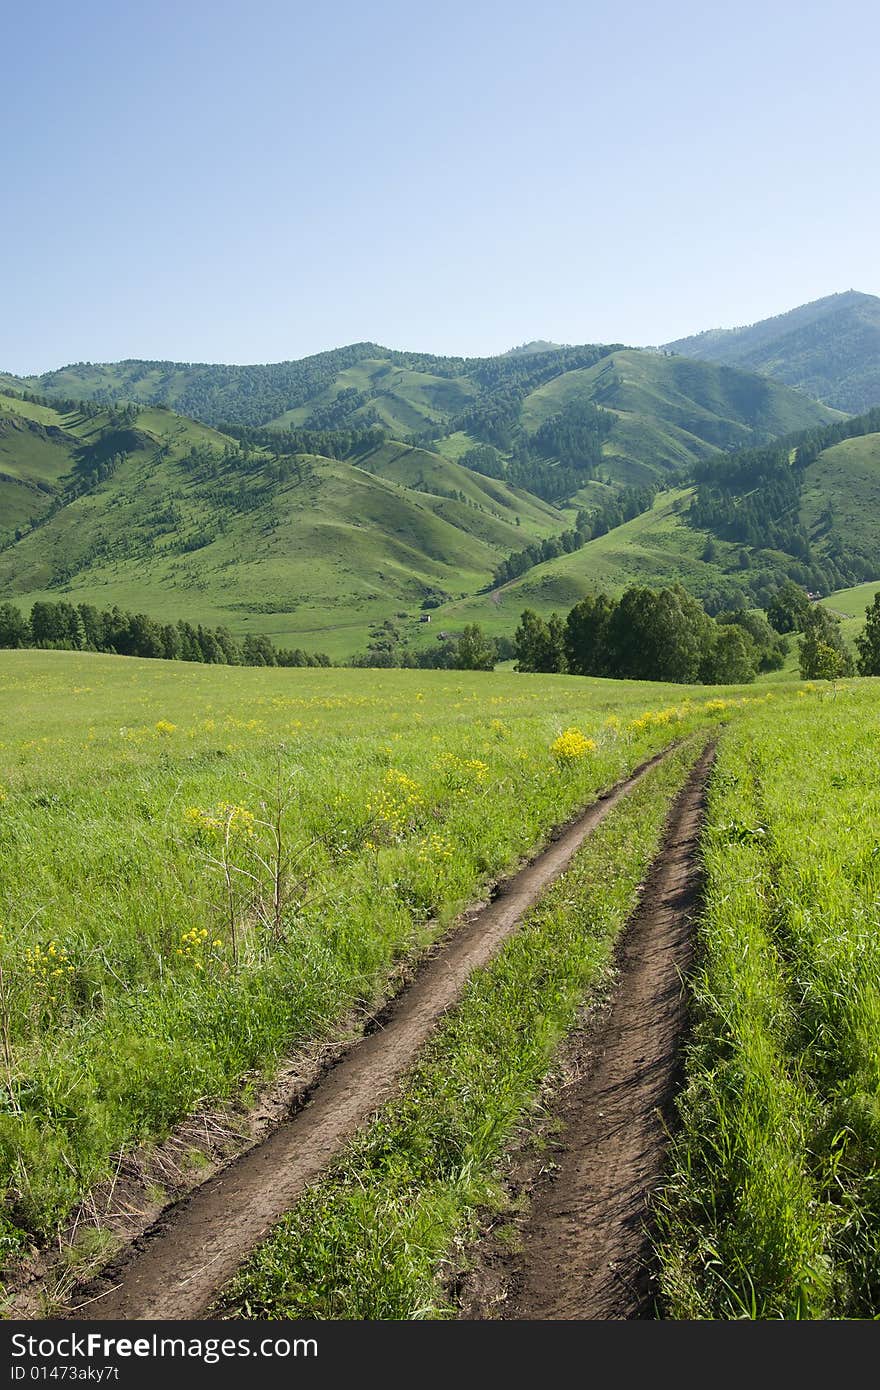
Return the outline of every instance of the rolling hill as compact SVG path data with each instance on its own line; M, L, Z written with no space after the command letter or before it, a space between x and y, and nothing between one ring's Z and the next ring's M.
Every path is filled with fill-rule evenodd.
M574 401L585 399L613 415L613 423L602 449L600 473L611 480L631 484L666 481L672 475L688 472L695 462L721 450L735 450L833 419L835 413L792 391L747 372L635 350L611 352L592 368L570 371L531 392L522 403L522 424L530 436Z
M730 329L713 329L666 344L666 350L692 358L729 365L760 373L803 390L811 396L844 411L855 414L880 404L880 298L853 291L832 295L752 325Z
M440 359L360 345L292 364L263 368L202 368L170 363L81 364L0 393L0 598L53 597L147 612L160 620L181 617L347 658L376 640L430 643L438 631L477 616L493 631L511 633L524 605L545 611L570 605L591 588L682 581L716 603L739 587L740 545L720 539L712 559L703 558L708 532L695 530L684 515L693 495L684 485L699 468L796 431L820 429L844 417L788 387L737 368L641 350L592 346L560 348L540 344L494 359ZM585 544L533 568L499 591L490 591L498 564L535 543L573 533L576 517L612 506L622 487L657 491L653 508ZM243 417L220 430L203 417L240 410ZM203 419L182 414L159 397L199 405ZM769 571L789 562L784 556L760 562Z
M444 604L435 615L439 630L459 631L465 623L478 622L491 636L512 635L522 610L529 607L547 619L552 612L564 613L587 594L602 591L618 596L629 585L661 586L679 582L701 597L725 584L728 571L736 571L735 547L719 544L715 561L702 560L708 535L687 525L686 512L694 493L692 488L676 488L659 493L651 509L590 542L580 550L539 564L518 578L490 592L469 596Z
M744 602L764 606L784 576L826 596L836 590L842 576L860 580L880 573L880 410L760 449L715 457L704 468L698 486L660 491L650 509L572 552L546 561L492 591L449 602L438 611L437 620L446 631L477 621L494 635L510 634L523 608L531 608L546 618L554 611L563 613L587 594L603 590L615 596L634 583L650 586L679 582L703 600L712 612ZM880 579L840 592L846 615L859 620ZM780 506L791 506L791 518L776 515ZM781 492L780 474L789 491Z
M365 645L369 627L404 613L417 625L422 601L472 591L487 583L497 560L529 539L554 534L566 525L565 513L503 482L481 477L448 460L404 444L383 444L356 461L300 454L280 457L249 447L165 409L144 409L125 427L107 410L86 417L0 396L16 436L23 431L31 448L26 467L53 489L29 515L30 525L0 551L0 592L6 598L57 598L144 611L164 620L180 617L272 636L281 645L296 643L344 656ZM0 482L0 516L21 508L23 463ZM39 414L41 434L33 434L18 423Z
M690 362L647 351L597 345L546 347L484 359L445 358L393 351L365 342L291 363L246 367L128 361L115 364L78 364L17 383L17 389L64 401L84 398L107 406L121 401L164 406L219 429L289 432L381 429L387 437L424 445L454 461L518 484L554 502L568 500L596 474L623 485L668 480L718 449L735 449L834 418L834 412L790 388L737 368Z

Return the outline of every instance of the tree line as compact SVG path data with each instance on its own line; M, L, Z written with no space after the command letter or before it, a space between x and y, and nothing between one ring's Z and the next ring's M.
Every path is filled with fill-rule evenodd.
M182 621L163 624L143 614L126 612L115 606L101 611L92 605L39 601L34 603L28 618L11 602L0 603L0 648L31 648L73 650L148 658L246 666L332 666L327 654L276 647L268 636L252 633L239 640L224 625L213 628Z
M659 590L632 585L617 600L603 593L586 596L563 617L554 613L546 621L532 610L524 610L514 637L517 670L525 672L567 672L577 675L650 680L689 684L738 684L751 682L759 670L778 669L784 662L788 644L763 617L740 609L711 618L699 603L679 585Z

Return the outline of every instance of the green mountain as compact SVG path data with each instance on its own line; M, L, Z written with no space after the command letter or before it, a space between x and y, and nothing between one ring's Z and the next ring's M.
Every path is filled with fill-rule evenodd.
M366 342L295 362L248 368L130 361L107 365L79 364L18 383L18 387L52 399L89 399L108 406L120 401L166 406L214 427L239 433L270 428L280 433L381 430L389 437L423 445L471 469L506 480L554 502L569 501L596 475L625 485L668 480L717 450L738 448L833 418L835 413L787 387L739 369L690 362L650 352L606 346L544 347L486 359L443 358L392 351Z
M430 358L362 345L266 369L127 362L104 368L84 364L0 391L0 598L60 598L145 612L164 621L180 617L346 658L373 641L427 642L461 611L486 611L495 630L512 630L506 593L490 592L497 570L522 551L555 556L517 580L509 592L558 606L566 595L614 578L683 579L701 593L728 584L726 565L741 546L731 541L724 565L699 558L707 538L681 529L682 483L730 452L841 419L840 414L785 386L739 369L633 349L588 346L543 349L480 360ZM164 397L198 406L200 420L169 407ZM653 511L637 516L659 488ZM222 429L208 420L236 414Z
M586 595L600 590L616 595L632 584L659 585L681 582L714 612L743 603L764 606L785 576L824 597L847 583L880 578L880 408L868 414L801 433L771 445L713 457L696 470L695 485L661 491L649 509L573 551L538 564L498 588L444 604L435 616L444 630L457 631L467 622L478 622L492 635L510 634L523 608L532 608L546 619L552 611L564 612ZM857 596L878 586L862 582ZM863 617L858 603L846 612Z
M164 620L180 617L271 636L280 645L303 645L343 657L365 646L370 626L396 618L418 627L422 603L475 590L487 583L498 560L527 541L557 533L567 525L564 512L502 481L484 478L448 460L408 445L382 442L352 460L272 452L246 445L167 410L66 412L3 396L0 420L28 443L28 455L0 478L0 515L4 527L27 509L31 476L47 486L17 532L5 528L6 547L0 551L0 592L6 598L68 597L72 601L144 611Z
M523 400L521 416L524 429L533 440L540 428L561 417L572 404L584 399L612 415L612 425L602 447L600 475L627 484L668 481L670 475L687 473L697 461L711 457L717 450L734 450L835 418L835 412L753 373L636 350L610 352L591 368L566 372L534 390Z
M784 314L748 326L731 329L713 329L666 344L665 350L689 357L731 365L770 376L846 412L861 412L880 403L880 298L851 290L812 302Z

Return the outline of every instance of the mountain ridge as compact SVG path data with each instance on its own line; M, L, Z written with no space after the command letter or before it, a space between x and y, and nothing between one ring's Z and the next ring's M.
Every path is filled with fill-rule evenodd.
M777 379L847 413L859 413L880 403L880 298L853 289L818 299L775 316L746 325L726 329L714 328L663 344L662 350L693 358L736 366Z

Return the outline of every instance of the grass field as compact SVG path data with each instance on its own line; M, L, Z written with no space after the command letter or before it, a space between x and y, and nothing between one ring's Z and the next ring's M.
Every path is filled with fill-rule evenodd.
M880 580L875 580L847 589L835 591L825 601L826 606L834 612L864 621L866 608L872 603L876 594L880 589Z
M878 1169L880 1053L880 966L876 920L880 690L872 681L837 687L800 686L781 699L746 706L722 733L704 838L707 885L693 988L695 1024L679 1106L682 1119L660 1201L661 1316L673 1319L791 1319L876 1318L880 1307L880 1173ZM508 1211L505 1153L517 1124L523 1125L575 1009L601 985L612 940L632 907L634 889L656 847L664 807L694 754L683 749L608 820L492 965L478 975L413 1072L399 1101L388 1106L255 1254L217 1305L229 1316L284 1318L399 1318L456 1316L448 1275L465 1267L488 1213Z
M540 844L551 827L671 738L727 717L729 707L709 690L570 678L491 674L230 669L55 652L0 653L0 694L5 714L0 747L0 900L5 1107L0 1116L5 1249L14 1252L31 1233L47 1235L94 1183L107 1175L118 1150L160 1135L202 1100L228 1096L291 1050L326 1034L346 1011L380 999L393 963L431 941L461 906ZM571 759L553 745L571 727L585 736Z
M466 1262L465 1248L476 1239L487 1210L508 1215L512 1206L501 1179L501 1160L517 1126L528 1126L539 1088L552 1065L556 1048L586 1004L607 989L613 976L612 947L638 898L638 888L657 849L670 799L678 791L701 745L693 739L653 772L585 843L561 880L554 884L489 967L473 975L460 1004L440 1027L406 1082L401 1099L385 1108L254 1255L219 1302L226 1315L254 1318L408 1319L456 1315L447 1284L449 1271Z
M705 847L707 890L702 932L702 964L695 981L696 1033L688 1055L686 1086L680 1104L684 1130L676 1141L664 1205L663 1278L669 1316L680 1318L876 1318L880 1307L880 1170L877 1157L880 1138L880 949L876 922L880 865L876 828L880 811L880 694L875 681L839 689L808 690L792 707L755 707L725 733L712 787Z

